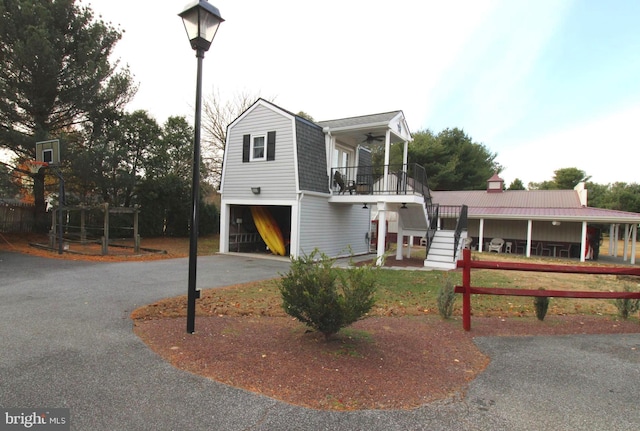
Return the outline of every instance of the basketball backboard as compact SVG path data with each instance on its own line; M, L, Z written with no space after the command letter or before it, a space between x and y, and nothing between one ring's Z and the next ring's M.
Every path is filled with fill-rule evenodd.
M36 143L36 161L41 162L45 162L51 165L56 165L60 164L60 144L58 139L53 140L41 141Z

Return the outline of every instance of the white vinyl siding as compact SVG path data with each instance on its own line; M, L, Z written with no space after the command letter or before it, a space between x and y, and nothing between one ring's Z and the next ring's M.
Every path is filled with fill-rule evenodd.
M361 205L350 205L329 204L326 198L306 195L300 202L300 255L309 254L316 248L331 257L346 256L350 253L361 254L368 252L368 239L370 220L370 210L362 209Z
M222 191L224 199L249 199L257 202L272 199L295 199L297 190L294 151L294 119L260 104L227 130L229 135L225 157L224 173L222 181ZM275 160L262 160L243 163L243 136L264 136L266 153L266 137L269 132L276 132ZM260 195L254 195L251 191L251 187L260 187Z

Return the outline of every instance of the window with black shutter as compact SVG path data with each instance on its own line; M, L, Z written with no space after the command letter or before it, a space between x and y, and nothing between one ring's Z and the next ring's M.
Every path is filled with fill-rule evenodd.
M266 160L270 161L275 160L276 131L272 131L267 133L266 137L262 134L251 135L249 134L243 135L243 152L242 159L243 163L254 161L261 161Z

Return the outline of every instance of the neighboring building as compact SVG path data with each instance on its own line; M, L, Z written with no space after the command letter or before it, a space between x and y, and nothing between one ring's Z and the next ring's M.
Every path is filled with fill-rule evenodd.
M443 229L450 229L454 221L446 216L448 207L468 206L467 220L468 237L474 239L470 246L480 251L486 250L489 242L494 238L501 238L505 240L503 251L507 250L507 242L511 245L510 252L528 255L552 255L578 258L582 261L591 258L597 258L597 247L590 248L589 237L599 243L600 231L608 228L612 237L617 238L620 227L624 226L625 252L630 252L631 263L635 263L635 247L640 214L589 207L587 203L587 191L584 183L578 184L574 190L504 190L504 182L497 174L487 181L487 189L480 191L432 191L433 202L439 204L441 216L438 221L438 226ZM608 252L613 255L615 251L612 247ZM629 253L625 253L625 259Z

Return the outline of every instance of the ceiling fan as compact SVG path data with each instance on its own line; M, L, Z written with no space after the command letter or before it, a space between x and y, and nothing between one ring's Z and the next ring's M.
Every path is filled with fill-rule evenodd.
M371 132L370 132L365 135L366 136L365 140L361 141L364 143L370 144L375 141L380 142L384 141L385 135L374 136Z

